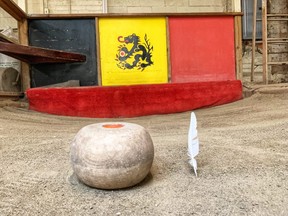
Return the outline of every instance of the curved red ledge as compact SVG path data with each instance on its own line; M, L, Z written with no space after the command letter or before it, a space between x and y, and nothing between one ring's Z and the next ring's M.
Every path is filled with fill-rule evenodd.
M159 114L164 114L182 112L193 110L200 108L219 105L236 101L242 98L242 86L241 81L237 80L231 81L200 82L184 83L153 84L145 85L106 87L95 86L91 87L76 87L54 88L33 88L26 91L29 102L29 109L37 111L52 114L70 116L105 118L132 117Z

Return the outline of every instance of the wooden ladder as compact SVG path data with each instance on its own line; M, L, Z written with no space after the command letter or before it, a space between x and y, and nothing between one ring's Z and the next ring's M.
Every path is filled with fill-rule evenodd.
M262 56L263 76L263 82L264 84L268 84L268 66L271 65L271 66L276 65L287 65L288 61L268 61L269 50L268 49L268 44L275 44L288 43L288 38L268 38L267 33L267 25L269 21L288 21L288 14L268 14L267 11L267 0L262 0L262 42L261 40L263 48L262 52L263 52ZM256 17L257 15L257 0L254 0L253 20L252 41L252 49L251 70L251 80L253 83L254 79L254 70L256 65L255 62L256 37L256 22L259 21Z

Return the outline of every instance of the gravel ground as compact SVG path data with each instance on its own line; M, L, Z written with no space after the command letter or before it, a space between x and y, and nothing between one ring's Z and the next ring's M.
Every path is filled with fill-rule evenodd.
M23 107L7 106L0 108L0 215L66 215L167 215L272 215L283 216L288 214L288 87L281 88L257 89L255 94L248 98L232 103L216 107L201 109L195 111L198 121L198 133L200 141L200 153L197 157L199 169L197 178L188 163L187 150L187 135L189 124L190 112L176 114L148 116L128 119L99 119L56 116L30 111ZM70 161L70 143L78 131L86 125L106 121L122 121L134 123L144 126L149 132L153 140L155 151L154 161L150 173L142 183L131 188L119 190L101 190L88 187L79 182L73 173Z

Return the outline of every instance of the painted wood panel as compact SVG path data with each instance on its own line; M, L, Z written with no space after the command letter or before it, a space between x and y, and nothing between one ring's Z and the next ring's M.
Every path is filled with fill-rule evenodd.
M168 83L167 49L166 32L166 19L163 17L153 18L155 17L144 18L138 17L140 18L99 18L100 54L102 84L104 86L129 85L140 84Z
M50 20L29 20L29 43L30 45L44 48L60 50L82 54L86 55L86 62L74 63L41 64L31 66L32 83L32 87L36 87L65 82L69 80L79 80L81 86L92 86L98 84L97 75L96 47L95 30L95 19L56 19Z
M206 17L200 16L196 17L169 17L170 54L171 70L172 81L177 83L186 82L219 81L235 80L235 58L234 35L234 17L230 16L204 16Z

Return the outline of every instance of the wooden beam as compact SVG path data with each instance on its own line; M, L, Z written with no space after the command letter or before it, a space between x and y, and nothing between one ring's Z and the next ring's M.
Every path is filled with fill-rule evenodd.
M168 16L168 17L189 16L237 16L241 16L244 14L241 12L194 12L190 13L111 13L103 14L105 13L97 14L92 14L94 13L88 14L33 14L29 15L28 19L78 19L91 18L100 17L98 18L105 17L109 18L112 17L121 18L126 17L130 18L135 17L164 17Z
M15 3L11 0L0 0L0 7L2 8L9 14L18 21L20 21L27 18L27 14Z
M252 27L253 25L252 34L252 50L251 67L251 82L255 81L254 80L254 76L255 62L255 58L256 42L256 30L257 14L257 0L253 0L253 23Z
M57 50L47 49L37 47L27 46L16 44L1 42L0 43L0 53L7 55L30 64L52 63L63 63L82 62L86 61L86 56L81 54L62 51Z
M262 58L263 64L263 80L264 84L268 84L268 67L267 60L268 62L267 38L267 15L266 17L267 11L267 0L262 0L262 34L263 52Z
M0 34L0 42L12 43L17 44L19 43L14 39L12 39L8 37L1 33Z
M167 55L168 59L167 57L168 73L168 83L171 83L172 79L171 77L172 77L171 73L172 69L171 70L171 65L170 58L171 60L170 45L170 32L168 31L169 27L169 21L167 16L166 18L166 41L167 51Z
M24 92L31 87L30 67L30 65L29 64L25 62L21 62L21 77L22 91ZM24 45L28 45L29 44L28 39L28 23L27 19L22 19L24 20L18 21L18 30L19 40L20 44Z
M235 36L235 55L236 59L235 63L236 73L236 77L237 79L242 81L243 79L243 68L242 51L242 24L241 26L242 21L242 17L240 16L235 16L234 20Z
M100 44L100 37L99 24L99 20L97 16L95 19L95 30L96 46L97 62L98 62L97 65L97 73L98 85L101 86L102 86L102 80L101 65L101 61Z
M14 92L0 91L0 96L20 96L23 94L20 92Z

